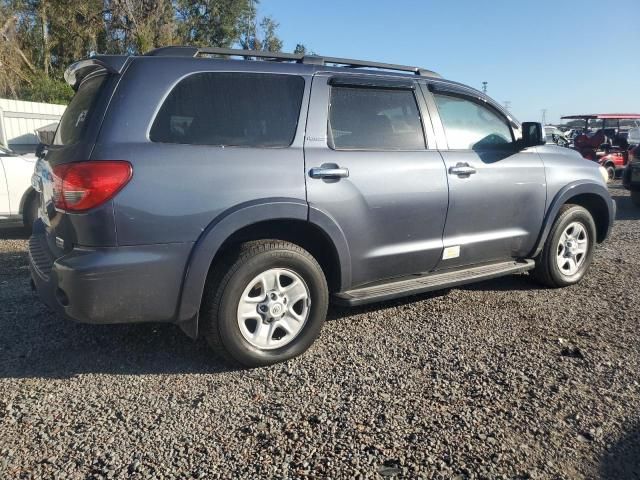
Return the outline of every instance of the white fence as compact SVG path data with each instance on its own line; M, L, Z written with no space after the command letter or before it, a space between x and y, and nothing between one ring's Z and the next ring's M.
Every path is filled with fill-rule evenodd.
M59 121L66 107L61 105L4 99L0 98L0 144L7 146L19 152L33 151L38 143L35 131L36 129Z

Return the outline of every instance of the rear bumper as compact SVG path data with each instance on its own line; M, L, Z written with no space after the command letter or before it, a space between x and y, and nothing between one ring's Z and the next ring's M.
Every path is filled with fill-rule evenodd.
M52 259L44 234L35 233L29 240L29 257L31 276L39 296L47 305L60 314L75 321L95 324L149 322L171 322L175 320L179 296L186 263L192 244L183 243L105 248L77 248L57 259Z

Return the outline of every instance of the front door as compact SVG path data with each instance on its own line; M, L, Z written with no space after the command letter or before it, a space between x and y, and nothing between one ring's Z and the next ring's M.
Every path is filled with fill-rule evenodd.
M535 148L518 149L511 122L500 109L487 101L461 92L450 91L440 92L436 89L433 93L425 91L427 102L433 114L436 133L447 170L450 200L443 240L445 249L438 270L488 262L526 257L533 249L542 225L546 201L546 183L544 165Z
M346 238L351 256L351 285L342 285L345 289L382 279L429 271L435 267L442 254L442 237L448 202L447 179L443 161L436 147L429 121L424 122L420 111L426 111L423 97L416 95L414 80L398 81L368 76L348 75L333 77L329 74L317 74L313 81L305 144L305 156L307 195L311 209L310 218L317 210L333 219Z

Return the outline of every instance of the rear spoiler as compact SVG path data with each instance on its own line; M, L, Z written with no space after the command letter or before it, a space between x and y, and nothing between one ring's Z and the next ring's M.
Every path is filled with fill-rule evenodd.
M122 55L100 55L94 57L76 62L69 66L66 70L64 74L65 81L75 90L77 90L83 79L93 72L104 71L113 74L121 74L129 57Z

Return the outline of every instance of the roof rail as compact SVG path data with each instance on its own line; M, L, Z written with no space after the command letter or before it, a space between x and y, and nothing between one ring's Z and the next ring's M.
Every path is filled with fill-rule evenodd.
M234 56L260 58L273 61L285 61L316 65L339 65L354 68L369 68L409 72L420 76L442 78L435 72L419 67L385 63L334 57L327 57L314 55L296 54L276 52L209 47L175 46L156 48L144 55L151 56L179 56L196 57L202 55Z

